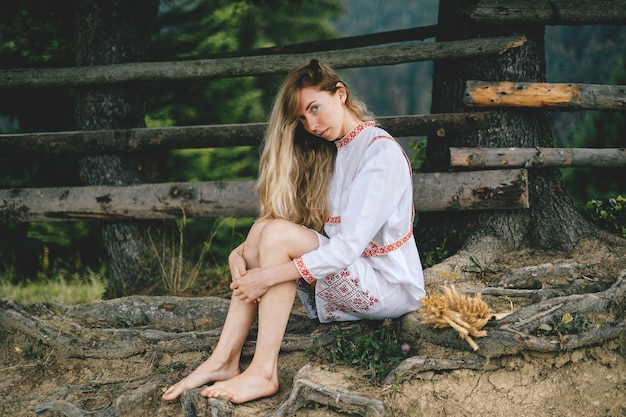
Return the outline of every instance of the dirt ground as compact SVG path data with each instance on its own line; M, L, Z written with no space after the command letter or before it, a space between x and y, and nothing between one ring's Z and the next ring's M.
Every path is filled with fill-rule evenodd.
M413 347L412 354L434 358L455 359L479 358L489 365L480 370L463 369L417 373L390 384L371 385L359 370L314 362L310 353L299 351L280 354L281 389L275 396L236 406L226 405L233 416L248 417L266 415L279 407L290 395L294 377L303 366L310 365L309 379L324 386L341 388L382 402L385 416L504 416L509 417L538 416L626 416L626 341L622 338L585 348L554 354L526 352L518 355L487 359L469 351L459 351L434 345L425 340ZM87 359L69 356L20 333L2 328L0 320L1 339L0 352L2 376L0 380L0 416L36 416L110 415L134 417L155 417L184 416L181 402L164 402L160 400L161 392L169 385L187 374L206 357L206 351L173 354L151 355L146 353L123 359ZM585 241L571 253L517 252L498 259L490 268L503 267L502 273L515 268L549 263L576 262L583 267L583 279L609 281L626 268L626 247L606 248ZM338 413L333 406L310 404L291 415L313 417L348 415ZM524 301L514 298L497 300L486 297L486 301L497 311L520 308ZM465 288L486 286L498 274L478 275L457 284ZM302 307L296 302L293 315L294 320L303 320ZM77 414L75 409L61 407L57 404L70 404L90 413ZM57 407L35 411L37 406L56 402ZM130 403L119 400L126 395L133 395L136 400Z

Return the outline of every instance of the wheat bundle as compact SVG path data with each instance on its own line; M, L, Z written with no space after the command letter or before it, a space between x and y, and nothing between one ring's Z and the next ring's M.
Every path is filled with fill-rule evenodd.
M422 299L422 305L418 311L422 314L422 323L434 325L436 328L451 327L459 333L460 337L467 341L470 346L476 351L479 347L470 336L477 337L483 337L487 335L486 330L481 330L493 315L493 311L481 298L480 293L473 297L458 293L453 285L443 287L443 294L431 295L427 296Z

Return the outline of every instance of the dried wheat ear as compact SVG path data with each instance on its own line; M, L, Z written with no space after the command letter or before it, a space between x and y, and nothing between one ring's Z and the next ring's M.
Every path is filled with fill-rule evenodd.
M418 310L422 315L421 322L425 324L431 324L438 328L451 327L459 333L460 337L467 341L474 350L478 350L479 346L475 343L472 337L483 337L487 335L486 331L482 329L494 314L490 307L482 300L480 294L472 297L463 294L459 294L454 286L443 286L443 294L429 295L422 299L422 307Z

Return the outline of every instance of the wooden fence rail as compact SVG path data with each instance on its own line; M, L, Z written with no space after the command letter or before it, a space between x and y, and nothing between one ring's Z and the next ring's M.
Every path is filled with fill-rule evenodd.
M466 82L466 89L464 95L464 104L471 107L522 107L547 108L551 110L580 110L584 109L607 110L617 110L626 111L626 85L569 84L563 83L498 82L490 82L470 80Z
M214 125L116 130L58 132L0 135L0 154L20 154L25 153L36 155L80 154L125 153L147 150L157 150L249 146L259 146L266 129L266 123L250 123L244 124ZM488 128L491 122L491 112L475 112L473 113L458 113L381 117L376 120L395 137L423 136L435 134L443 138L449 133Z
M522 45L524 37L498 37L445 42L416 42L405 44L377 46L350 50L319 51L314 53L250 56L176 62L134 63L80 67L37 69L13 69L0 71L0 88L36 88L58 86L72 86L99 85L138 81L170 80L175 79L222 78L282 74L286 73L295 66L305 63L312 58L317 58L326 62L337 69L358 67L391 65L411 62L481 56L498 54L510 48Z
M450 148L450 168L486 169L495 168L499 169L506 168L576 167L626 167L626 149L622 148L609 149L571 148Z
M0 189L0 222L21 222L85 220L108 220L169 219L189 217L252 216L258 215L258 199L254 192L255 181L227 181L223 182L172 183L111 186L57 187L30 189ZM528 181L527 170L503 170L414 174L413 183L416 211L503 209L528 209Z
M528 0L505 2L498 0L481 0L472 7L465 11L468 16L478 24L489 25L509 25L521 23L526 24L532 23L552 25L614 24L626 24L626 3L622 0L587 0L565 1L539 0Z

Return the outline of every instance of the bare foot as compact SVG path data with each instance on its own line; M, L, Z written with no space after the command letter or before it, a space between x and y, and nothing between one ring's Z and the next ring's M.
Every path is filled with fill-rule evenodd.
M203 385L217 381L222 381L230 379L237 376L240 372L238 363L233 364L215 365L210 357L190 374L179 382L169 387L162 396L162 400L170 401L174 400L184 393L185 391L199 387Z
M279 387L278 380L276 376L269 378L246 371L245 372L233 378L219 382L217 382L213 385L202 390L200 394L205 397L214 398L222 397L227 399L234 404L238 404L265 397L272 396L277 392Z

